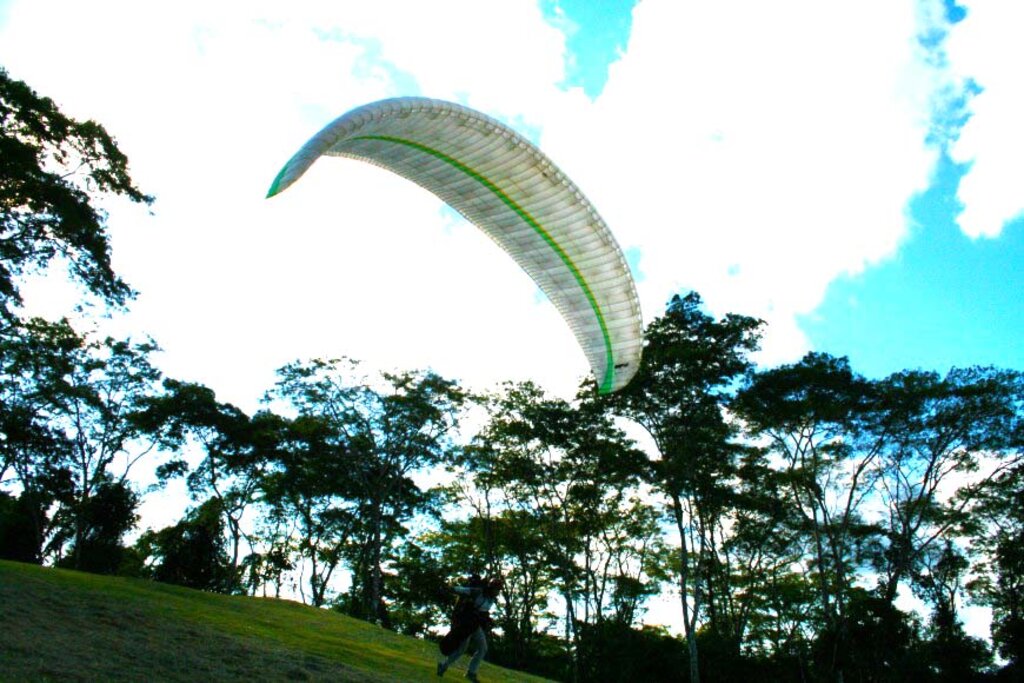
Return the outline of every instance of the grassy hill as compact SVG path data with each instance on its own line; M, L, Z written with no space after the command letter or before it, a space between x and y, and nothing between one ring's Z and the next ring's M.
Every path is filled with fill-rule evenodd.
M396 634L337 613L282 600L218 595L146 581L102 576L0 561L0 681L275 681L353 681L363 683L399 681L439 681L434 674L437 650L434 644ZM486 665L479 671L482 681L539 681L543 679ZM466 657L441 680L463 680Z

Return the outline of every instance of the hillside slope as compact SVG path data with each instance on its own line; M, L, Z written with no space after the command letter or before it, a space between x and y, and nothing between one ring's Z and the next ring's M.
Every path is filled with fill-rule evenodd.
M153 582L95 575L0 561L0 680L9 681L224 681L257 680L386 682L397 681L438 681L434 673L437 649L434 644L396 634L336 613L282 600L217 595ZM481 679L488 682L539 681L543 679L486 665L480 671ZM442 680L463 680L465 659Z

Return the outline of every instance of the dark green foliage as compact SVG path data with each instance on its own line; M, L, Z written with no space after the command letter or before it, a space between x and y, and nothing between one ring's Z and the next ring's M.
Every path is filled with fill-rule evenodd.
M54 543L70 542L69 555L59 560L58 565L101 574L116 574L127 557L122 541L125 534L135 527L137 520L135 511L139 503L139 497L126 483L107 479L93 489L92 493L73 508L64 508L73 519L61 525L62 532L54 539ZM68 535L67 541L62 537Z
M566 651L564 642L556 636L541 634L531 640L526 650L522 649L520 645L510 643L508 637L498 633L492 633L488 636L489 644L487 659L488 661L511 670L522 671L556 681L566 681L570 680L567 674L572 668L572 659Z
M41 551L38 541L38 536L34 530L35 521L41 514L34 502L31 493L23 492L16 497L0 490L0 559L34 563L41 563Z
M975 567L979 575L968 587L977 601L991 607L993 611L992 640L999 655L1008 661L1007 676L1017 676L1019 680L1024 680L1024 466L1018 464L997 476L990 487L980 494L973 508L970 527L974 530L975 542L986 551Z
M104 128L94 121L79 122L63 114L50 99L39 96L27 84L13 79L0 67L0 315L8 317L21 301L17 279L24 274L41 270L57 257L65 262L71 275L91 292L111 304L123 304L133 292L111 269L109 240L105 230L105 216L93 203L101 195L122 196L133 202L149 203L153 200L139 191L127 173L127 159Z
M991 665L991 652L983 641L966 635L958 615L958 602L962 595L962 583L969 567L969 560L954 544L951 540L947 539L940 549L932 549L923 560L924 569L914 578L915 591L932 606L932 616L927 633L929 640L925 645L927 659L931 662L937 681L946 682L980 680L979 672L986 670Z
M449 569L436 554L430 552L414 542L407 542L397 553L384 577L384 595L389 607L389 620L394 630L405 635L427 636L431 627L445 626L454 603L451 589L451 574Z
M953 619L949 613L939 613L933 620L931 627L933 637L922 646L922 661L928 662L933 673L933 679L938 683L955 683L987 680L984 674L992 665L992 657L990 649L983 640L966 635L961 624Z
M291 421L266 415L263 422L277 421L275 432L279 444L272 456L271 469L261 482L265 502L271 507L271 517L294 527L299 562L309 562L308 599L315 607L327 603L331 576L340 564L357 522L348 501L352 488L350 468L352 459L337 430L328 421L316 416L301 416Z
M887 600L873 596L861 590L856 590L850 593L845 620L838 627L825 629L819 636L813 652L819 671L826 672L838 670L843 672L844 681L860 683L900 683L904 681L928 681L934 679L928 661L923 658L919 624L909 615L893 607Z
M546 605L548 592L557 594L565 607L561 616L570 653L579 645L579 625L617 618L630 623L639 616L645 596L658 592L663 574L659 565L662 545L655 511L637 495L647 460L586 390L574 403L548 396L532 383L507 384L487 402L490 419L459 458L466 474L450 491L460 503L473 509L467 522L443 524L446 556L460 558L463 568L504 575L507 583L495 612L504 636L506 664L520 666L530 659L539 639L539 612Z
M10 471L19 488L18 507L5 510L6 536L11 555L39 563L46 557L90 571L114 573L123 559L122 537L134 524L138 497L124 480L111 478L107 467L139 433L129 427L131 405L154 374L145 357L155 346L108 339L98 343L78 335L66 320L55 323L41 320L20 321L15 313L21 304L19 280L27 274L42 272L54 261L61 261L76 282L109 305L122 305L133 292L112 270L104 213L95 205L100 198L121 197L133 202L150 203L152 199L138 191L127 172L127 160L109 134L95 121L80 122L63 114L52 101L0 70L0 359L0 482ZM10 526L12 518L20 520L16 529Z
M211 499L189 512L185 518L173 526L154 532L147 532L140 538L136 546L143 557L150 558L152 564L149 573L155 580L213 592L231 592L237 582L225 548L226 540L221 505L216 498Z
M81 351L82 341L65 320L56 324L34 319L23 323L19 322L0 328L0 456L0 479L17 484L21 490L22 513L29 515L28 526L19 533L31 534L35 562L43 561L46 543L52 535L54 519L50 509L55 504L63 504L71 499L74 486L70 464L74 444L59 419L69 391L67 378L73 367L72 357Z
M754 375L732 403L752 430L760 432L771 431L794 432L805 426L813 426L827 437L842 434L853 426L857 409L866 406L869 401L869 382L853 372L847 359L820 353L809 353L797 363L762 371Z
M610 620L594 624L581 626L579 653L579 681L591 683L605 682L609 683L641 681L653 683L675 683L680 680L680 673L688 669L686 648L682 641L658 629L650 628L637 629L616 621Z
M547 594L555 587L545 544L541 542L543 523L531 514L513 510L495 511L492 516L485 512L462 520L441 521L438 529L422 535L421 542L444 560L449 587L463 582L468 574L489 575L501 572L506 584L491 615L502 634L500 650L504 666L535 671L528 663L534 658L543 636L537 629L538 613L544 608ZM446 631L455 601L449 592L444 619L434 625L437 630ZM564 655L564 643L559 642L559 647ZM421 596L429 601L435 598Z
M989 602L994 610L993 638L997 645L1000 655L1008 659L1011 667L1024 679L1024 533L1015 538L1002 541L997 548L995 559L997 574L994 590L989 593Z
M173 459L158 467L156 472L162 483L177 476L185 476L189 492L194 500L215 499L217 509L222 516L224 529L230 537L229 554L230 576L240 577L239 568L244 537L243 518L259 496L270 461L278 454L279 438L283 421L267 413L257 414L253 419L234 406L217 401L214 391L202 385L168 379L164 381L162 394L149 397L144 401L141 411L134 416L134 422L148 433L156 434L161 447L173 453L192 443L201 447L205 456L191 472L185 459Z
M247 555L239 565L240 575L240 584L248 594L253 596L258 595L280 597L280 588L287 573L294 569L294 564L285 544L287 539L274 539L282 542L272 545L263 552L255 551Z
M36 503L26 508L32 515L32 527L41 558L59 561L64 565L104 572L116 572L121 538L134 524L134 507L139 503L126 478L133 463L146 451L145 432L133 421L141 403L150 395L159 374L148 360L156 345L111 339L95 340L79 335L66 320L55 323L34 319L13 324L0 334L0 423L3 427L3 470L13 472L15 483ZM122 458L117 474L111 471L113 462Z

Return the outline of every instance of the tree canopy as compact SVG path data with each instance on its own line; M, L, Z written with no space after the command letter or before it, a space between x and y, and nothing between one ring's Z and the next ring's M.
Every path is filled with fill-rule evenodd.
M111 269L110 244L106 229L106 215L97 202L104 197L123 197L133 202L148 204L154 200L137 188L128 173L128 160L104 127L92 120L80 122L62 113L51 99L37 95L27 84L11 78L0 66L0 313L8 317L21 302L19 277L42 270L57 258L63 261L72 277L108 304L121 305L133 294L131 288Z

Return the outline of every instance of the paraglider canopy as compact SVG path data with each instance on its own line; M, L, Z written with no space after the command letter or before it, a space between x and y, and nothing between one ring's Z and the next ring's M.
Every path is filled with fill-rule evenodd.
M618 244L600 216L578 188L538 148L509 127L477 111L453 103L424 98L396 98L371 103L344 114L315 135L281 168L268 193L268 198L288 188L322 155L349 157L381 166L414 182L435 194L490 236L529 274L563 316L587 357L601 393L614 392L627 384L637 371L641 356L642 322L634 282Z

